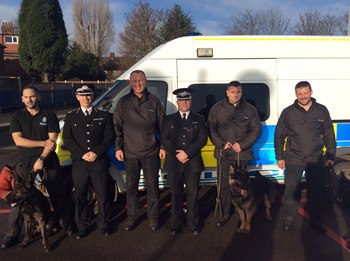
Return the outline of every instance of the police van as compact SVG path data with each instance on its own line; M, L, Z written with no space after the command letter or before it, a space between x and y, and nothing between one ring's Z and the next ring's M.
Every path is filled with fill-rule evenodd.
M243 98L252 103L258 110L263 127L260 137L253 146L254 160L250 161L249 167L250 171L258 170L264 175L278 182L283 183L283 172L277 168L274 150L274 131L279 116L283 109L294 102L295 98L294 85L304 79L310 82L313 88L313 95L319 103L326 105L334 122L338 151L336 155L343 156L345 160L350 154L350 112L348 105L350 94L350 37L294 36L186 36L171 41L156 48L124 73L101 95L94 102L94 106L113 113L119 99L130 91L128 79L132 71L138 69L142 70L146 73L148 82L147 86L148 90L159 98L167 114L176 112L176 97L171 93L177 88L190 88L194 89L192 111L197 112L204 107L207 95L214 95L217 102L225 98L227 85L232 79L242 82ZM216 185L217 178L216 165L216 160L213 156L214 147L208 138L208 144L201 150L206 169L201 173L200 185ZM115 181L119 192L125 192L125 171L123 163L115 160L113 144L109 151L111 163L110 173ZM71 164L69 151L65 150L60 137L57 150L62 166ZM167 174L162 168L159 172L159 187L164 189L167 185ZM141 176L140 190L145 189L145 184ZM341 165L347 168L350 164Z

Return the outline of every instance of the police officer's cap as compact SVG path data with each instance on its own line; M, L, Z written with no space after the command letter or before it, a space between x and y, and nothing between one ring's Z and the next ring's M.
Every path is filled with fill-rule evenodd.
M76 89L75 94L77 95L84 96L93 95L94 93L94 85L90 84L90 85L85 84L81 86Z
M193 90L189 88L180 88L174 91L173 92L174 95L176 95L177 100L191 100L192 98L191 94L193 93Z

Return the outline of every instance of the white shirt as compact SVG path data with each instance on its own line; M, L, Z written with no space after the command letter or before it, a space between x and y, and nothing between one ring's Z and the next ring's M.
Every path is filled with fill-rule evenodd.
M186 114L186 119L187 119L190 112L191 111L183 112L179 111L181 118L183 118L183 114Z
M81 107L81 109L85 115L85 111L88 111L88 114L91 115L92 109L92 107L91 107L87 109Z

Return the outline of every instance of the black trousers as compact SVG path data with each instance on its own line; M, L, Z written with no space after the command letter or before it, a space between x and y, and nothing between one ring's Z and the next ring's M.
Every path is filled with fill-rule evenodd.
M81 160L78 160L74 162L73 161L72 174L74 188L75 210L75 219L76 225L79 231L83 231L89 228L91 221L91 214L88 207L88 200L87 196L89 183L90 180L95 192L98 208L97 227L102 230L108 229L108 225L110 217L110 201L108 197L108 171L107 167L103 168L97 161L92 163Z
M72 224L72 221L64 203L64 198L62 184L60 178L60 167L59 160L56 154L52 153L45 161L44 166L46 168L48 176L45 185L47 188L52 204L54 208L54 214L57 220L61 218L65 228L71 228ZM11 212L9 216L9 228L6 234L7 237L16 238L21 231L23 222L23 218L21 213L20 206L15 206L17 207L12 208ZM33 166L38 157L33 157L35 158L25 159L21 158L17 159L16 168L15 167L16 174L20 176L23 179L28 179L32 170L33 170Z
M158 219L159 211L159 188L158 179L159 165L159 161L158 157L147 157L149 158L131 159L125 159L126 177L127 201L127 210L128 220L132 222L136 222L140 215L138 195L138 188L140 177L140 172L142 168L147 191L147 206L148 204L147 214L148 218L153 219Z
M300 195L300 181L303 173L305 170L305 174L307 186L307 209L309 210L310 218L310 222L315 223L321 223L323 211L322 207L324 198L324 167L322 162L309 164L305 166L290 164L286 163L286 167L284 180L285 184L284 201L285 209L287 213L288 219L293 219L296 217L299 205Z
M200 175L200 172L175 172L169 171L170 184L171 196L171 217L172 223L171 227L176 230L180 228L182 224L183 212L183 196L184 186L186 183L186 196L187 206L186 219L187 227L191 230L198 229L199 218L198 203L198 191Z
M235 160L227 158L222 158L221 161L221 171L219 168L220 168L220 164L219 163L217 172L219 176L220 170L221 172L221 182L220 197L222 209L222 217L223 219L227 219L229 218L231 214L232 196L230 187L229 182L229 168L231 164L233 167L237 166L237 160ZM247 167L248 161L240 161L240 165L243 170ZM218 178L218 182L220 181Z

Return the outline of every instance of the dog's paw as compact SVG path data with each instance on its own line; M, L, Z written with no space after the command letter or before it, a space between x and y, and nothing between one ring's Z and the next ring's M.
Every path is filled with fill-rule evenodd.
M244 233L245 229L244 227L239 227L237 230L238 233Z
M44 250L47 254L50 250L51 252L51 246L49 245L45 246L44 245Z
M27 247L28 246L28 242L24 242L19 245L19 249L23 249Z

